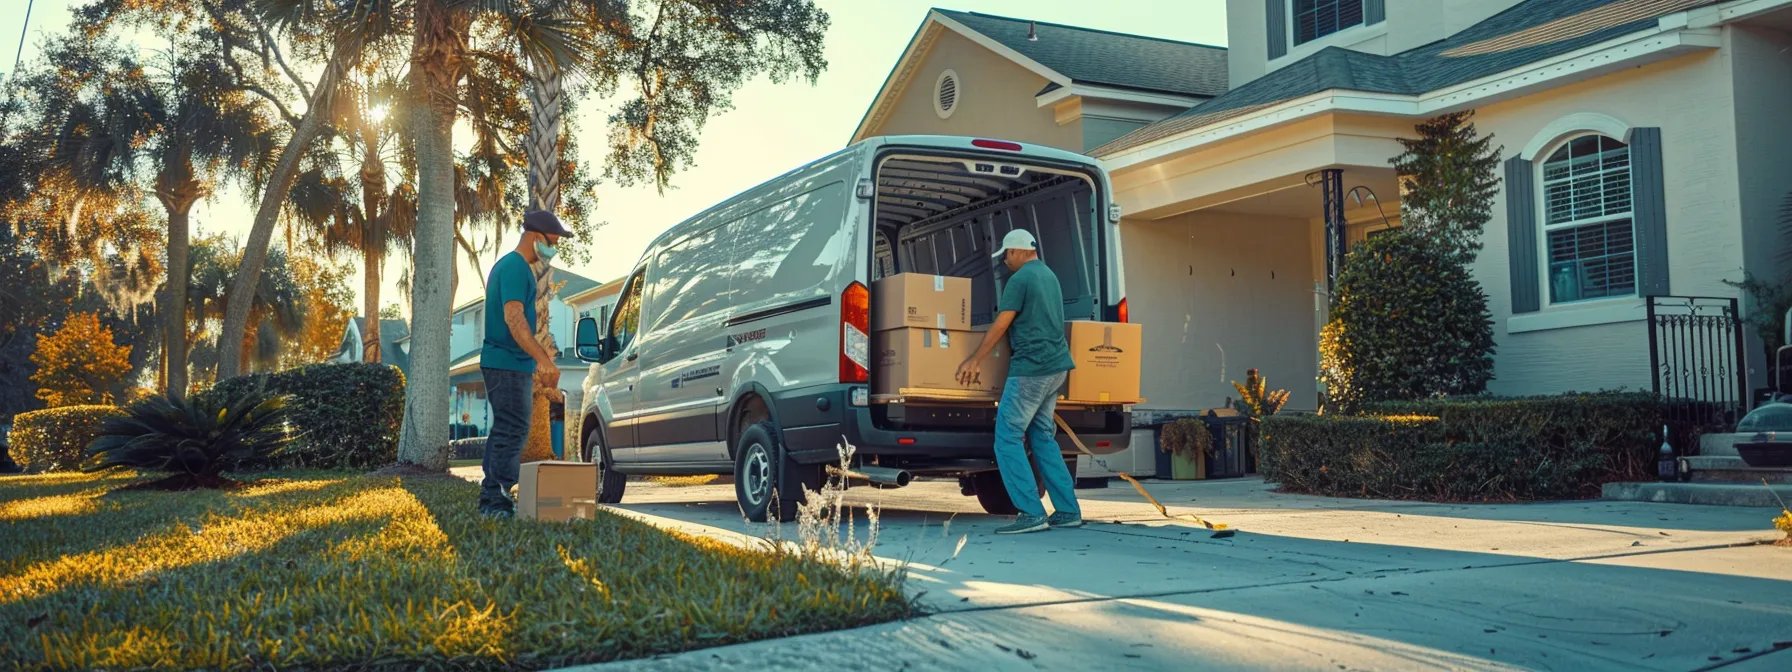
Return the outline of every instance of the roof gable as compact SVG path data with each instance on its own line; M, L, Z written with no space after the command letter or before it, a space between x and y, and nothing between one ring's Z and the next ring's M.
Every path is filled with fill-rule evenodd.
M1660 17L1722 0L1527 0L1440 41L1387 57L1334 47L1327 48L1168 119L1147 126L1093 150L1091 155L1107 156L1322 91L1337 89L1379 93L1417 95L1486 77L1568 53L1657 25Z
M929 12L882 85L855 130L852 141L860 141L885 122L903 92L916 81L917 70L943 31L955 32L1050 81L1042 94L1077 83L1198 99L1224 94L1229 76L1226 48L938 8ZM1027 39L1031 31L1040 39Z
M1228 82L1227 49L1220 47L969 12L937 9L933 10L1062 75L1073 82L1095 84L1159 92L1209 97L1225 93ZM1028 39L1030 29L1039 39Z

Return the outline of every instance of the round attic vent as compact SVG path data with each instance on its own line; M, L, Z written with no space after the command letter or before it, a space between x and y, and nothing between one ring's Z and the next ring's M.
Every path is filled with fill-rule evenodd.
M960 81L956 72L949 69L942 72L936 82L936 94L934 99L936 112L942 119L950 118L958 106L960 94Z

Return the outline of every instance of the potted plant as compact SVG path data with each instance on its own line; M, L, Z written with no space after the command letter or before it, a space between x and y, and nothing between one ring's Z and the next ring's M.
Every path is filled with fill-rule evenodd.
M1160 443L1162 451L1171 454L1172 480L1202 480L1206 478L1207 457L1212 449L1212 436L1206 422L1195 418L1182 418L1166 424L1162 427Z
M1246 427L1247 471L1254 472L1257 451L1258 435L1258 426L1262 418L1276 414L1286 403L1290 395L1287 390L1281 389L1272 391L1268 390L1266 378L1260 375L1257 368L1247 370L1247 379L1242 385L1234 380L1233 384L1241 397L1232 405L1240 414L1252 420Z

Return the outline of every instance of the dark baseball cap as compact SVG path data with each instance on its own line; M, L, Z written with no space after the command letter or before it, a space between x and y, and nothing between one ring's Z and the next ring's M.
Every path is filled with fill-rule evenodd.
M524 231L568 237L574 236L573 232L564 226L560 219L553 214L543 210L531 210L524 213L522 227Z

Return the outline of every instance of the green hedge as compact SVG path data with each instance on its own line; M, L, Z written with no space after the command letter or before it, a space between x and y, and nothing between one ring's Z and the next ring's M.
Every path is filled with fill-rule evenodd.
M123 414L118 407L106 405L68 406L21 413L15 416L10 436L12 457L24 470L34 472L76 470L85 459L87 445L98 436L101 425L105 420Z
M218 384L209 394L239 395L257 385L265 384L269 393L290 395L291 420L299 434L297 440L272 456L271 468L363 469L394 463L403 413L405 379L393 366L377 364L318 364L272 374L232 378Z
M1275 416L1265 419L1259 470L1288 491L1336 496L1447 501L1500 501L1597 497L1604 482L1651 480L1658 441L1659 405L1652 395L1637 393L1603 393L1515 399L1476 398L1377 403L1358 416Z

